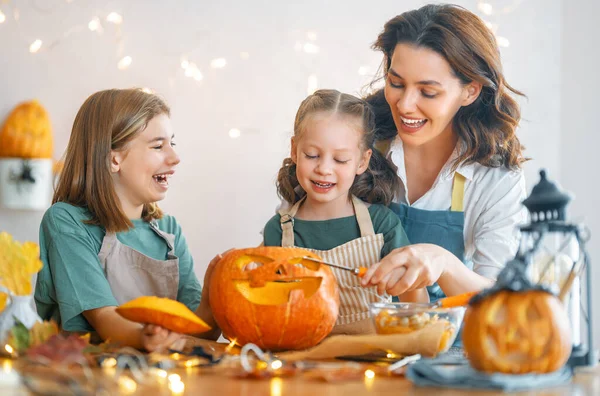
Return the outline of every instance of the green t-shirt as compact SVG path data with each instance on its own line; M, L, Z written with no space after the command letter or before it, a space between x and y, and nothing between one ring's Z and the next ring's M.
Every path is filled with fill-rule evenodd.
M294 244L299 247L321 250L329 250L355 239L360 238L360 229L355 215L336 219L317 221L310 221L294 218ZM409 241L398 216L388 208L382 205L373 204L368 207L374 230L376 234L384 234L384 245L381 252L382 259L394 249L408 245ZM269 220L264 229L264 246L281 246L282 230L280 223L280 215L277 214Z
M35 293L35 300L38 313L45 320L54 319L67 331L94 331L82 314L83 311L108 306L118 306L100 263L98 256L106 230L102 226L84 224L84 221L90 218L89 212L83 208L64 203L55 203L45 214L41 222L39 239L41 259L44 265L37 278ZM193 262L180 226L172 216L167 215L158 221L158 228L162 231L175 235L174 253L179 259L179 286L177 299L193 311L199 306L201 292L201 287L193 269ZM127 231L117 233L117 239L122 243L152 258L159 260L167 260L168 247L164 240L151 229L150 224L141 220L132 220L134 227Z

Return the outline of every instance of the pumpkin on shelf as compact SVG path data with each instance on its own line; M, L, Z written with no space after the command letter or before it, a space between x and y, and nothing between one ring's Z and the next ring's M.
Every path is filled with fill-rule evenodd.
M478 370L490 373L498 372L508 374L545 373L556 371L566 363L570 355L572 346L568 315L561 301L545 286L533 284L526 278L524 263L516 259L507 264L493 287L472 298L464 316L462 337L464 349L471 366Z
M0 131L0 157L36 159L51 159L53 152L53 140L52 129L50 119L48 114L44 107L36 100L24 102L16 106L9 115Z
M142 296L121 305L115 310L124 318L132 321L144 324L153 324L158 325L172 331L183 334L198 334L210 330L210 327L183 304L172 299L153 296Z
M219 262L215 268L211 280L209 298L214 317L225 337L241 345L253 343L261 348L274 351L283 350L304 349L314 346L324 339L334 327L339 311L339 291L335 276L327 266L303 258L307 256L320 260L319 256L305 249L277 247L260 247L229 251Z

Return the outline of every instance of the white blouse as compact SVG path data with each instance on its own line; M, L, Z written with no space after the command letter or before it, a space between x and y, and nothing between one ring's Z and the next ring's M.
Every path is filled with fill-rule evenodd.
M465 259L473 262L473 270L480 275L494 280L507 261L513 258L518 250L520 233L517 227L527 221L527 210L521 203L526 197L526 188L524 175L521 170L513 171L502 167L494 168L475 163L459 166L456 171L465 177L464 206L465 221L464 228ZM415 208L429 210L450 210L454 172L450 169L459 152L460 142L457 147L441 171L430 190L410 206ZM398 168L398 175L401 180L401 189L394 200L408 205L408 197L403 147L401 139L397 136L390 146L388 157Z

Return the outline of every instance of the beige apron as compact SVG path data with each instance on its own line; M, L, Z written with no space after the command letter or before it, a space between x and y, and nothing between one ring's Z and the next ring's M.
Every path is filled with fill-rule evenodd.
M159 229L155 222L149 222L151 229L166 242L169 250L167 260L157 260L147 256L120 242L114 232L107 232L104 238L98 255L100 262L115 298L120 305L141 296L152 296L165 297L176 300L178 292L179 280L179 261L174 252L174 235L163 232Z
M331 334L361 334L374 333L375 329L369 314L368 304L372 302L380 302L381 298L377 296L373 289L369 290L364 288L360 284L360 279L350 271L330 267L337 279L340 290L340 309L336 324ZM307 249L314 252L327 261L350 268L364 267L368 268L375 263L379 262L382 248L384 244L384 238L382 234L375 234L371 218L365 203L353 195L352 201L360 230L361 237L327 251ZM282 233L282 246L287 247L294 246L294 233L293 228L294 218L304 198L288 209L280 210ZM386 294L385 299L389 301L390 299Z

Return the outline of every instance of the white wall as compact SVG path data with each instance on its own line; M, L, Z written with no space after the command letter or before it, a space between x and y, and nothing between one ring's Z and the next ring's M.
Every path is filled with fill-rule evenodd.
M592 240L586 244L592 260L593 286L597 285L600 280L600 224L599 197L600 199L598 149L600 145L599 129L597 116L600 103L598 96L600 89L600 76L598 72L600 57L595 43L600 36L600 27L596 19L600 12L600 3L596 0L584 0L576 2L563 2L561 23L562 27L562 36L561 45L563 53L561 65L560 113L561 117L560 129L560 154L562 159L560 169L560 179L564 188L574 193L575 198L570 207L571 217L585 222L592 234ZM600 347L600 306L598 297L600 293L597 287L592 287L594 305L593 310L596 348Z
M426 3L417 0L338 1L298 0L281 2L233 0L218 1L71 1L50 0L42 2L13 2L0 5L8 20L0 25L0 121L20 101L38 98L50 112L55 134L55 158L62 156L76 111L87 96L98 89L139 86L153 88L170 102L182 162L163 207L181 222L196 262L196 272L201 278L211 257L227 248L252 246L260 242L259 231L272 214L278 201L273 182L282 159L287 155L294 113L306 93L308 75L317 74L319 85L357 94L370 77L357 74L362 65L376 71L381 57L369 49L386 20L398 14ZM598 78L591 66L598 63L598 55L592 50L591 37L599 37L591 4L574 8L557 0L524 0L515 11L485 18L498 25L497 34L510 40L510 46L501 50L508 82L529 96L522 102L523 120L519 134L532 160L525 167L529 188L538 181L537 170L542 166L578 196L572 211L581 214L592 214L592 186L586 177L594 177L591 139L599 140L591 128ZM42 212L11 211L0 209L0 229L12 233L18 240L36 240ZM117 44L115 27L107 24L102 36L88 30L87 23L95 16L104 17L113 10L124 16L121 45ZM200 84L184 76L179 57L186 53L203 71L204 79ZM297 41L306 42L306 31L315 31L320 52L315 55L294 50ZM130 68L121 72L115 65L124 54L134 58ZM226 57L229 65L219 70L209 68L211 58ZM41 52L31 55L27 46L39 37L45 42ZM234 141L227 134L231 127L241 128L242 136ZM476 0L463 0L456 2L476 12ZM73 33L61 39L51 50L43 50L72 28ZM508 2L500 0L488 0L500 11ZM14 21L10 4L19 8L19 22ZM240 58L242 50L251 54L247 61ZM595 56L596 62L584 62L584 56ZM598 231L598 217L589 222ZM593 256L600 260L596 246Z

